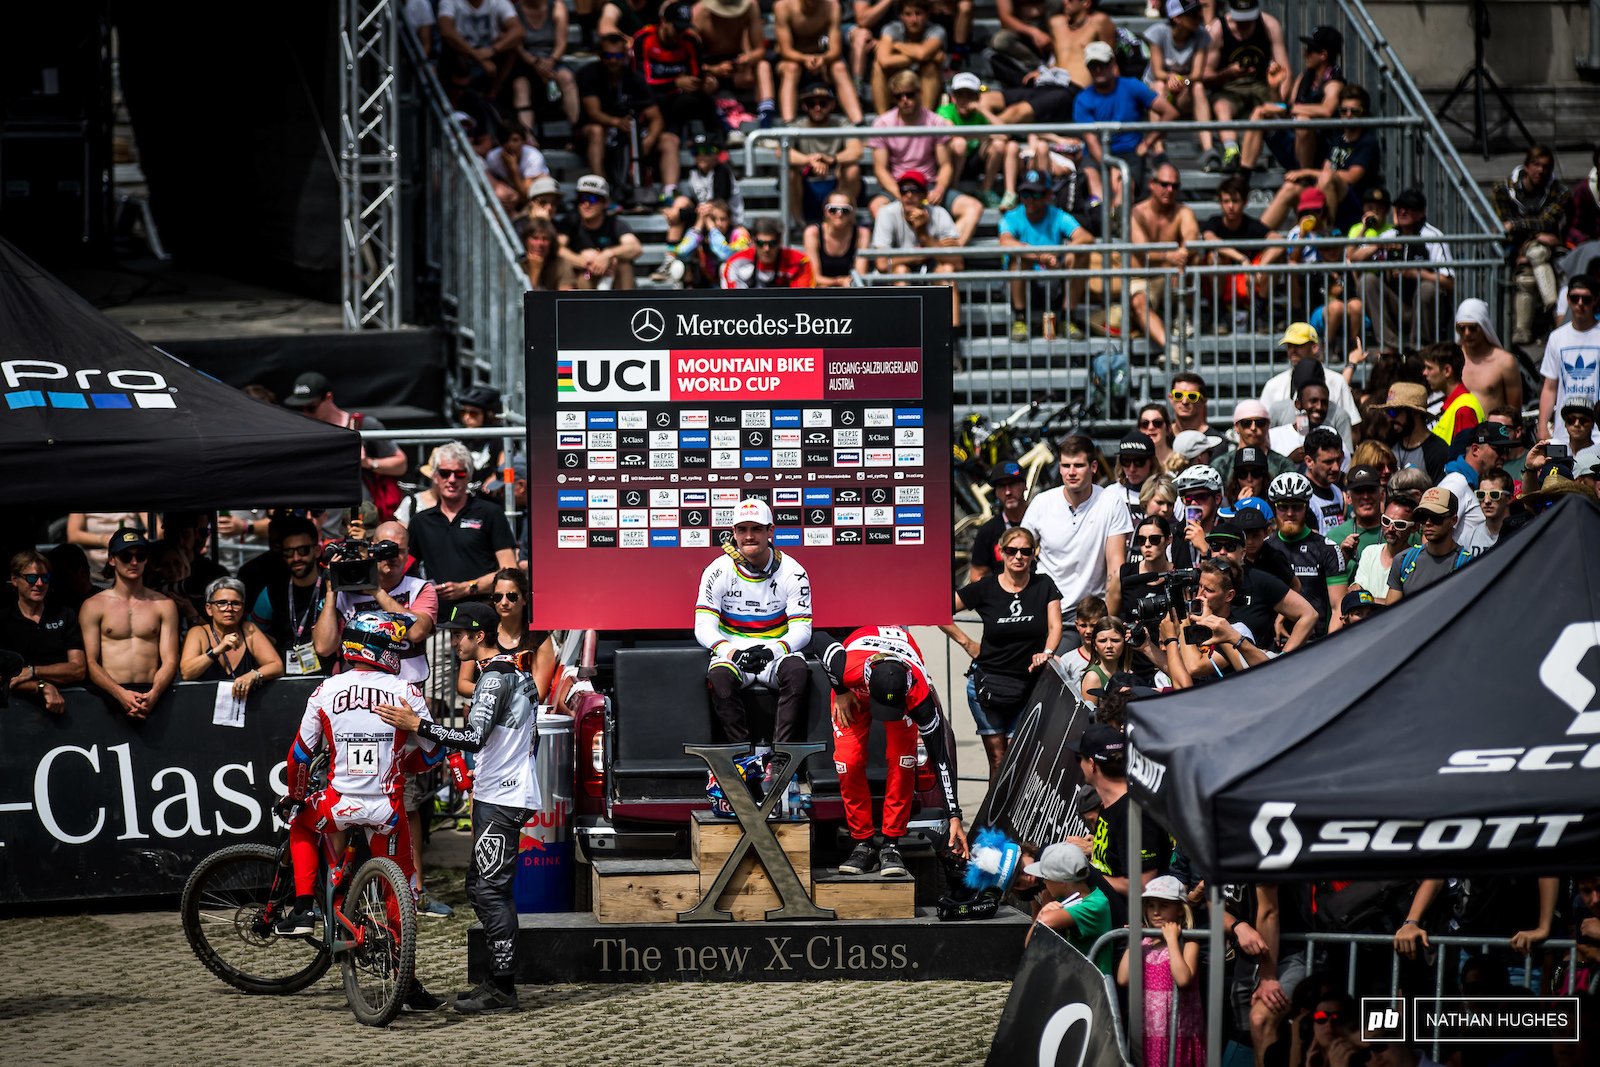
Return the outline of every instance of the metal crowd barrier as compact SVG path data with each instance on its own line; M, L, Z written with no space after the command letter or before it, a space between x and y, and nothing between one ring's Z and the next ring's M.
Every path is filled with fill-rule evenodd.
M1346 993L1357 998L1357 952L1362 945L1383 946L1389 950L1389 998L1400 996L1400 956L1393 949L1394 935L1326 932L1320 933L1283 933L1279 935L1280 950L1283 944L1306 944L1308 974L1317 970L1316 951L1319 946L1347 946ZM1456 949L1458 967L1465 950L1478 949L1483 956L1496 949L1512 955L1511 939L1429 934L1428 942L1435 955L1433 997L1447 996L1447 959L1450 949ZM1534 953L1523 954L1522 989L1533 995L1540 992L1533 987L1534 956L1555 952L1567 953L1567 976L1577 973L1577 941L1569 938L1551 938L1540 942ZM1086 955L1093 962L1103 949L1128 942L1129 929L1113 929L1097 938ZM1210 928L1193 928L1183 931L1182 940L1206 943L1211 938ZM1226 988L1211 987L1206 996L1223 996L1222 1010L1231 1013L1231 997ZM1119 1015L1116 1021L1117 1037L1125 1058L1129 1052L1128 1039ZM1177 996L1171 1000L1167 1032L1170 1038L1176 1031ZM1114 975L1104 976L1112 1004L1119 1002ZM1436 1030L1431 1045L1431 1057L1437 1061L1442 1045ZM1160 929L1147 926L1141 930L1142 937L1162 938ZM1169 1067L1175 1062L1176 1042L1169 1039ZM1207 1025L1219 1017L1214 1008L1208 1014ZM1381 996L1379 992L1363 988L1360 995ZM1411 996L1428 996L1413 991ZM1418 1036L1412 1043L1422 1043Z

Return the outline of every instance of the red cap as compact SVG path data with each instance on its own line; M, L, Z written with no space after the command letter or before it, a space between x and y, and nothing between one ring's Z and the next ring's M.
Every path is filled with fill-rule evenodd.
M897 185L913 184L925 191L930 187L928 180L924 173L918 170L907 170L897 177Z
M1322 212L1326 210L1327 204L1326 198L1320 190L1315 188L1309 188L1300 194L1297 204L1297 213L1314 212Z

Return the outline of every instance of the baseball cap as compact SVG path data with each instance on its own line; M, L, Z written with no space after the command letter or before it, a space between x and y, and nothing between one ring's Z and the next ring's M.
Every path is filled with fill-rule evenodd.
M1452 451L1464 451L1466 447L1472 444L1481 444L1488 445L1502 451L1509 450L1515 446L1508 427L1498 422L1485 422L1458 432L1452 440Z
M1230 521L1237 530L1241 533L1268 528L1270 517L1261 507L1270 508L1270 504L1260 498L1250 497L1238 502ZM1254 506L1259 503L1260 507Z
M1242 532L1236 523L1230 519L1222 519L1215 523L1212 530L1206 536L1207 542L1216 541L1223 541L1242 542Z
M314 406L332 392L331 384L325 375L313 370L300 375L295 381L290 394L282 403L286 406L301 408Z
M448 616L437 623L437 628L443 630L455 630L490 631L496 629L500 620L491 606L485 603L474 601L458 602L451 606Z
M1031 169L1024 173L1017 187L1017 192L1045 192L1049 190L1049 181L1043 173L1037 170Z
M1259 5L1257 0L1228 0L1228 13L1237 21L1247 21L1256 19L1259 15Z
M907 185L915 186L924 191L928 191L929 183L925 174L919 170L907 170L897 177L897 185L903 191Z
M1362 197L1361 202L1364 205L1370 204L1387 205L1391 203L1391 199L1386 189L1382 185L1370 187Z
M1184 430L1176 435L1172 444L1172 448L1188 459L1192 459L1223 444L1223 438L1194 430Z
M823 97L834 100L835 96L833 89L825 82L817 81L809 84L802 89L799 95L799 99L803 100L811 98Z
M1079 847L1069 842L1057 842L1044 847L1037 861L1024 867L1024 873L1053 881L1064 882L1082 881L1087 875L1089 867L1088 858Z
M1577 274L1569 278L1567 289L1570 294L1575 288L1593 294L1600 292L1593 277L1586 274Z
M1182 903L1186 902L1186 896L1182 882L1176 876L1164 875L1152 879L1141 891L1142 899L1168 900Z
M767 526L773 525L773 516L769 505L764 501L757 498L746 498L739 503L735 511L733 526L742 523L756 523Z
M1563 416L1570 412L1586 414L1592 419L1594 415L1594 404L1589 400L1581 396L1569 396L1561 406L1560 412Z
M1235 423L1248 419L1270 419L1268 409L1261 401L1254 399L1243 399L1236 404L1232 418Z
M1014 462L1006 462L995 468L991 473L989 479L989 484L993 486L1012 481L1021 481L1025 479L1020 466Z
M1592 446L1578 452L1574 458L1573 477L1586 476L1594 476L1600 473L1600 446Z
M1086 726L1076 741L1069 741L1068 747L1078 755L1102 763L1124 754L1126 747L1126 740L1123 734L1113 726L1105 723L1092 722ZM1112 678L1113 684L1117 676L1113 674Z
M1094 787L1087 785L1080 785L1076 791L1073 802L1073 809L1075 813L1081 816L1088 811L1098 809L1103 806L1103 802Z
M346 508L344 520L346 524L357 521L370 530L379 524L380 518L376 505L369 501L363 501L359 507Z
M1325 195L1318 189L1313 188L1302 191L1297 201L1296 214L1320 213L1326 210L1327 203Z
M1311 50L1325 51L1331 56L1337 56L1342 53L1344 42L1343 35L1333 27L1324 25L1316 27L1312 34L1299 38Z
M1341 601L1341 614L1348 614L1356 610L1365 609L1372 609L1380 606L1371 593L1364 589L1347 593Z
M1319 333L1310 324L1303 322L1296 322L1289 325L1278 346L1310 344L1319 343Z
M1114 58L1112 47L1103 41L1096 40L1087 45L1084 50L1084 60L1086 65L1097 63L1110 64Z
M510 465L515 479L527 481L528 475L528 471L527 460L525 456L517 456L512 460Z
M962 72L955 75L948 86L952 93L959 91L981 92L982 85L977 75L971 72Z
M530 199L535 199L547 195L561 195L559 183L547 173L535 179L531 186L528 194Z
M662 21L669 22L679 28L686 28L692 25L693 20L692 5L684 0L679 0L665 6L661 12Z
M1175 19L1183 15L1200 11L1200 4L1195 0L1166 0L1164 7L1165 16L1169 19Z
M107 556L115 556L132 548L147 547L152 543L145 537L143 532L129 528L120 528L112 535L107 546Z
M1419 188L1411 187L1403 190L1394 197L1393 205L1397 208L1406 208L1410 210L1424 211L1426 207L1426 197Z
M1428 513L1438 515L1453 515L1458 513L1459 503L1454 493L1446 489L1435 487L1424 492L1419 502L1414 509L1414 513Z
M1118 457L1124 460L1154 457L1154 447L1149 437L1137 431L1132 431L1120 440L1118 446Z
M1352 467L1345 477L1345 488L1349 490L1380 487L1382 483L1381 474L1378 469L1369 465L1363 464Z
M898 721L906 716L911 681L909 668L901 660L888 656L869 661L865 668L868 686L870 712L873 719L880 721Z
M579 178L576 185L576 191L580 194L591 194L601 196L609 199L610 193L609 183L602 176L591 174Z
M1234 454L1233 468L1235 472L1244 469L1256 469L1267 470L1269 466L1266 450L1251 446L1246 446L1238 449Z

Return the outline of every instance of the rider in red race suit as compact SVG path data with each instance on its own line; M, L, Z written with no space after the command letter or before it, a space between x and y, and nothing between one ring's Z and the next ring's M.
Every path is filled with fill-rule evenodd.
M908 874L896 843L907 832L916 768L917 739L919 734L937 773L950 817L952 848L962 856L968 851L952 772L945 745L942 718L927 678L919 647L906 629L892 625L857 628L844 642L831 645L821 658L833 689L833 725L836 761L849 831L856 845L839 871L846 874L868 874L876 858L879 873L892 876ZM888 775L883 811L884 846L875 848L870 792L866 779L866 742L872 720L884 721ZM863 702L870 708L870 717L862 712Z

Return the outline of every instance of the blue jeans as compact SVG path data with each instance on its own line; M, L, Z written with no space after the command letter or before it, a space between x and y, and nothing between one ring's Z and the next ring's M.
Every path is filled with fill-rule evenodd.
M969 677L967 681L966 694L970 710L980 736L1011 736L1023 709L1019 709L1007 716L1003 713L987 712L981 707L976 694L975 679Z

